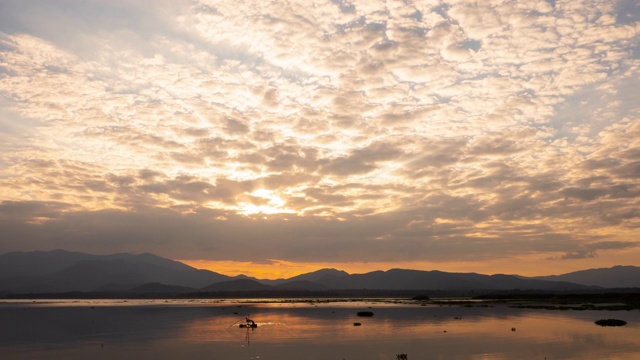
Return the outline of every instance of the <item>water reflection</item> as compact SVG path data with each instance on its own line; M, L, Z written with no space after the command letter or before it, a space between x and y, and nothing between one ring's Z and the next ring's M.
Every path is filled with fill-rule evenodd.
M106 359L118 357L166 359L193 356L222 359L395 359L395 354L406 353L409 359L575 359L593 358L624 359L640 357L639 329L640 312L562 311L515 309L504 306L484 307L437 306L429 307L384 303L256 304L185 302L177 303L139 302L124 304L95 302L89 303L67 303L42 304L0 304L0 348L3 358L89 358ZM626 327L606 328L593 325L594 320L608 317L622 318L629 323ZM245 329L238 326L248 315L259 324L257 329ZM356 312L362 310L374 311L375 315L369 318L357 317ZM354 326L353 322L360 322L363 326Z

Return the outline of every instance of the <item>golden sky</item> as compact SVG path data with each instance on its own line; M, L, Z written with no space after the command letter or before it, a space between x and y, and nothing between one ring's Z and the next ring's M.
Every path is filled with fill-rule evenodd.
M329 266L355 272L394 268L541 275L617 265L640 265L640 105L640 5L634 0L428 1L81 1L0 1L0 252L62 249L100 254L148 252L229 274L245 273L274 279Z

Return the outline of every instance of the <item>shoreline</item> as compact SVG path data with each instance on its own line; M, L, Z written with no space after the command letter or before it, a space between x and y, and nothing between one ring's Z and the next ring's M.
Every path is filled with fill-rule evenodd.
M186 306L197 305L233 305L237 306L259 304L306 304L313 305L339 303L363 303L393 305L426 306L491 307L498 305L505 305L512 308L554 310L606 310L610 311L623 310L640 310L640 293L606 293L604 294L535 294L485 295L473 297L448 297L420 298L380 296L376 297L306 297L299 296L287 297L271 297L267 296L257 297L146 297L73 297L69 294L65 297L56 297L57 294L46 294L47 296L30 297L26 296L0 298L0 306L7 305L37 305L54 304L77 305L81 304L88 305L97 303L121 306L126 305L134 306L139 305L182 305Z

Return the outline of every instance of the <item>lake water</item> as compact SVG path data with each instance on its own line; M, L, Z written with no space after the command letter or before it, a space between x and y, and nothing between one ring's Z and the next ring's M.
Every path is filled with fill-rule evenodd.
M404 304L379 301L307 302L267 302L249 303L243 300L127 300L0 301L0 359L298 359L395 360L397 354L406 354L409 360L440 359L640 359L640 311L561 311L512 308L503 304L467 307L461 306ZM599 327L593 321L605 318L615 318L627 321L627 325L620 327ZM260 325L255 329L243 329L239 327L247 315ZM357 317L357 311L373 311L374 317Z

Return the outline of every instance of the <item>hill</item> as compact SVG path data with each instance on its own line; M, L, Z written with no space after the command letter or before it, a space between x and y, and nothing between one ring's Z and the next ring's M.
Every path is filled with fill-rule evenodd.
M640 267L630 266L615 266L610 268L603 268L591 269L573 272L560 275L534 277L537 279L552 281L564 281L591 286L598 286L608 288L640 288Z
M511 275L485 275L473 273L450 273L438 271L427 271L396 269L385 271L375 271L370 273L349 275L336 278L321 278L318 282L330 289L367 289L390 290L447 290L451 291L474 290L509 290L514 289L556 291L569 291L587 288L586 286L564 282L549 281L523 278Z
M292 282L304 281L307 282L314 282L319 283L328 278L338 278L350 275L347 272L340 270L329 268L325 268L315 271L295 276L287 279L267 280L257 280L263 283L269 285L280 285Z
M0 294L58 294L74 292L109 294L174 294L178 296L192 292L209 293L219 293L250 292L264 294L268 293L347 294L354 291L368 294L398 292L430 292L463 294L472 292L509 291L581 292L605 288L640 287L640 268L631 266L618 266L607 269L592 269L561 275L530 278L514 275L486 275L474 273L451 273L434 270L430 271L398 269L357 274L351 274L335 269L322 269L287 279L269 280L260 280L244 276L231 277L206 270L198 270L182 263L147 253L141 254L127 254L95 255L59 250L44 252L16 252L0 255Z
M149 283L127 290L127 292L134 294L180 294L191 293L196 291L196 289L187 287L172 285L166 285L158 283Z
M274 288L254 280L246 279L239 279L237 280L233 280L215 283L200 289L199 291L206 292L227 292L250 291L255 291L270 290Z
M215 282L230 280L231 277L205 270L199 270L179 262L159 257L148 253L135 255L130 254L94 255L58 250L47 252L17 252L0 255L0 292L9 293L57 293L73 291L120 291L133 288L148 283L157 283L194 288L199 288Z

